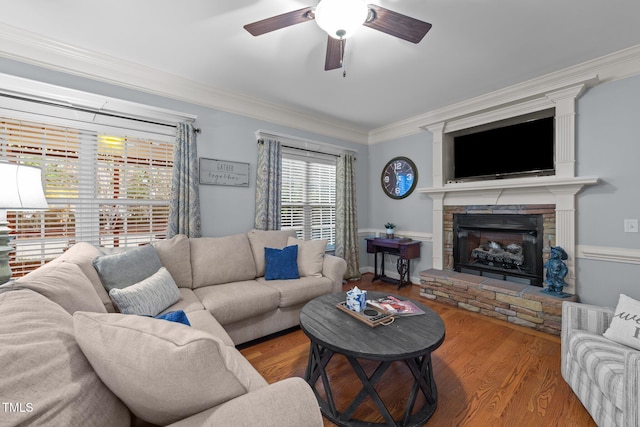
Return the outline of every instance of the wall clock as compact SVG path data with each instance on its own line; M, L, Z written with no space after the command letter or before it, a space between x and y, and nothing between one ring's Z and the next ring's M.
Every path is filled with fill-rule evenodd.
M395 157L388 162L382 170L381 181L382 189L386 195L394 199L402 199L410 195L416 187L418 176L418 171L414 162L406 157Z

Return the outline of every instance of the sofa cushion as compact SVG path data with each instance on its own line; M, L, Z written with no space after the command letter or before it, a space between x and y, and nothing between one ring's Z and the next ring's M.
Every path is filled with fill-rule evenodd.
M297 244L292 246L288 246L282 249L269 248L265 248L265 272L264 276L266 280L279 280L298 279L300 276L298 270L298 265L297 261L298 255L298 248Z
M279 304L279 292L254 280L198 288L193 291L203 304L222 325L253 317L254 316L275 310Z
M287 245L298 245L298 269L301 276L310 276L321 277L322 273L324 254L328 240L308 240L306 241L290 237L288 239Z
M287 241L289 237L296 237L295 231L291 230L281 231L283 230L268 230L270 231L252 229L247 233L256 266L256 277L263 277L265 273L265 247L281 249L287 246Z
M569 340L568 352L572 354L579 366L584 370L591 381L597 385L599 390L620 410L624 410L624 369L625 355L631 350L600 335L584 331L575 331Z
M122 289L114 288L109 291L110 296L121 313L151 316L155 316L177 302L181 296L178 288L171 275L165 267L161 267L156 273L140 282Z
M0 401L30 406L30 410L8 413L0 410L0 425L94 426L130 426L130 414L128 408L107 388L94 371L77 344L74 336L73 317L57 304L30 290L20 290L0 293L0 397Z
M609 327L603 334L606 338L633 348L640 350L640 302L621 293L619 300Z
M114 288L121 289L139 282L153 275L162 265L154 247L150 244L107 255L102 255L95 258L93 264L97 271L103 285L108 292Z
M258 278L256 281L279 292L279 307L289 307L300 303L307 302L316 297L333 292L333 283L329 278L323 277L301 277L296 280L266 280L266 278Z
M256 372L237 353L230 351L222 341L207 333L176 323L151 318L116 314L100 314L76 311L74 318L76 340L98 374L114 393L122 399L136 416L145 421L161 425L166 425L217 405L265 385L264 380L256 385Z
M183 288L179 288L180 298L177 302L173 304L164 310L164 312L176 311L177 310L182 310L188 313L192 311L196 311L205 310L204 306L197 297L192 289Z
M169 239L156 242L153 245L162 264L170 272L179 288L192 288L192 276L190 256L190 249L189 238L181 233Z
M256 272L256 268L248 238L244 233L230 236L214 238L197 238L189 239L190 245L193 280L193 288L254 279Z
M16 280L14 289L30 289L42 295L58 304L71 315L76 311L83 311L106 312L105 307L90 281L83 273L79 265L61 261L45 265Z
M91 282L96 292L100 298L107 312L115 312L112 302L108 295L108 293L105 289L96 270L93 265L93 259L104 254L101 249L87 242L78 242L65 251L57 260L63 261L75 264L79 266L84 274Z
M213 316L209 311L203 308L202 310L192 311L187 313L187 317L192 327L210 334L220 339L226 345L232 347L235 345L233 341L227 332L217 320Z

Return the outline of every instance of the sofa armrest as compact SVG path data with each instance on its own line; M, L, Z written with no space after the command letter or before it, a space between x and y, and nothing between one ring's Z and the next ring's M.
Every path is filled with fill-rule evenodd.
M574 302L564 301L562 305L561 353L561 369L563 377L568 381L568 377L569 368L567 365L567 352L569 348L569 341L575 330L580 330L600 335L606 331L615 313L609 308L591 305Z
M625 405L623 413L623 426L640 426L640 412L638 402L638 396L640 396L640 351L629 351L625 357L625 366L624 375Z
M266 427L323 427L323 421L317 400L311 388L302 378L292 377L275 383L257 390L250 392L212 408L175 423L170 427L216 427L220 426L251 427L257 426Z
M333 255L325 254L324 258L323 265L322 275L331 279L333 283L333 292L338 292L342 291L342 285L347 266L345 260L339 257Z

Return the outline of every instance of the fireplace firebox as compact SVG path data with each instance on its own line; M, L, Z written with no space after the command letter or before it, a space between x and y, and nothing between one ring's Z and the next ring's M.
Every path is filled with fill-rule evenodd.
M454 214L453 221L453 255L455 271L536 286L542 286L543 268L543 216L538 214Z

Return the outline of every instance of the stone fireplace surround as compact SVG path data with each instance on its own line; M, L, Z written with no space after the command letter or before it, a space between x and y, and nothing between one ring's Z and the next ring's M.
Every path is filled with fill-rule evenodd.
M561 318L562 304L563 300L576 301L576 296L564 299L551 296L540 292L540 287L521 284L461 273L453 271L454 262L453 255L453 217L454 213L478 214L541 214L543 219L543 261L549 258L550 248L556 244L556 225L555 204L540 204L538 205L485 205L445 206L443 216L443 253L444 265L442 270L430 269L420 273L420 296L487 316L555 335L559 335L561 330Z
M431 196L434 204L433 223L433 268L420 273L420 293L423 297L551 334L559 335L561 322L561 305L564 300L578 301L577 295L564 299L541 293L541 288L451 271L453 267L453 212L478 212L541 213L544 218L544 232L543 259L548 259L550 246L560 245L570 254L566 263L569 271L565 280L569 286L563 288L565 292L576 294L575 259L575 195L585 185L597 183L597 178L576 178L564 180L553 177L524 179L540 181L530 187L521 184L512 188L499 188L497 184L477 183L481 188L468 189L469 182L463 191L459 186L449 194L449 189L421 190Z

